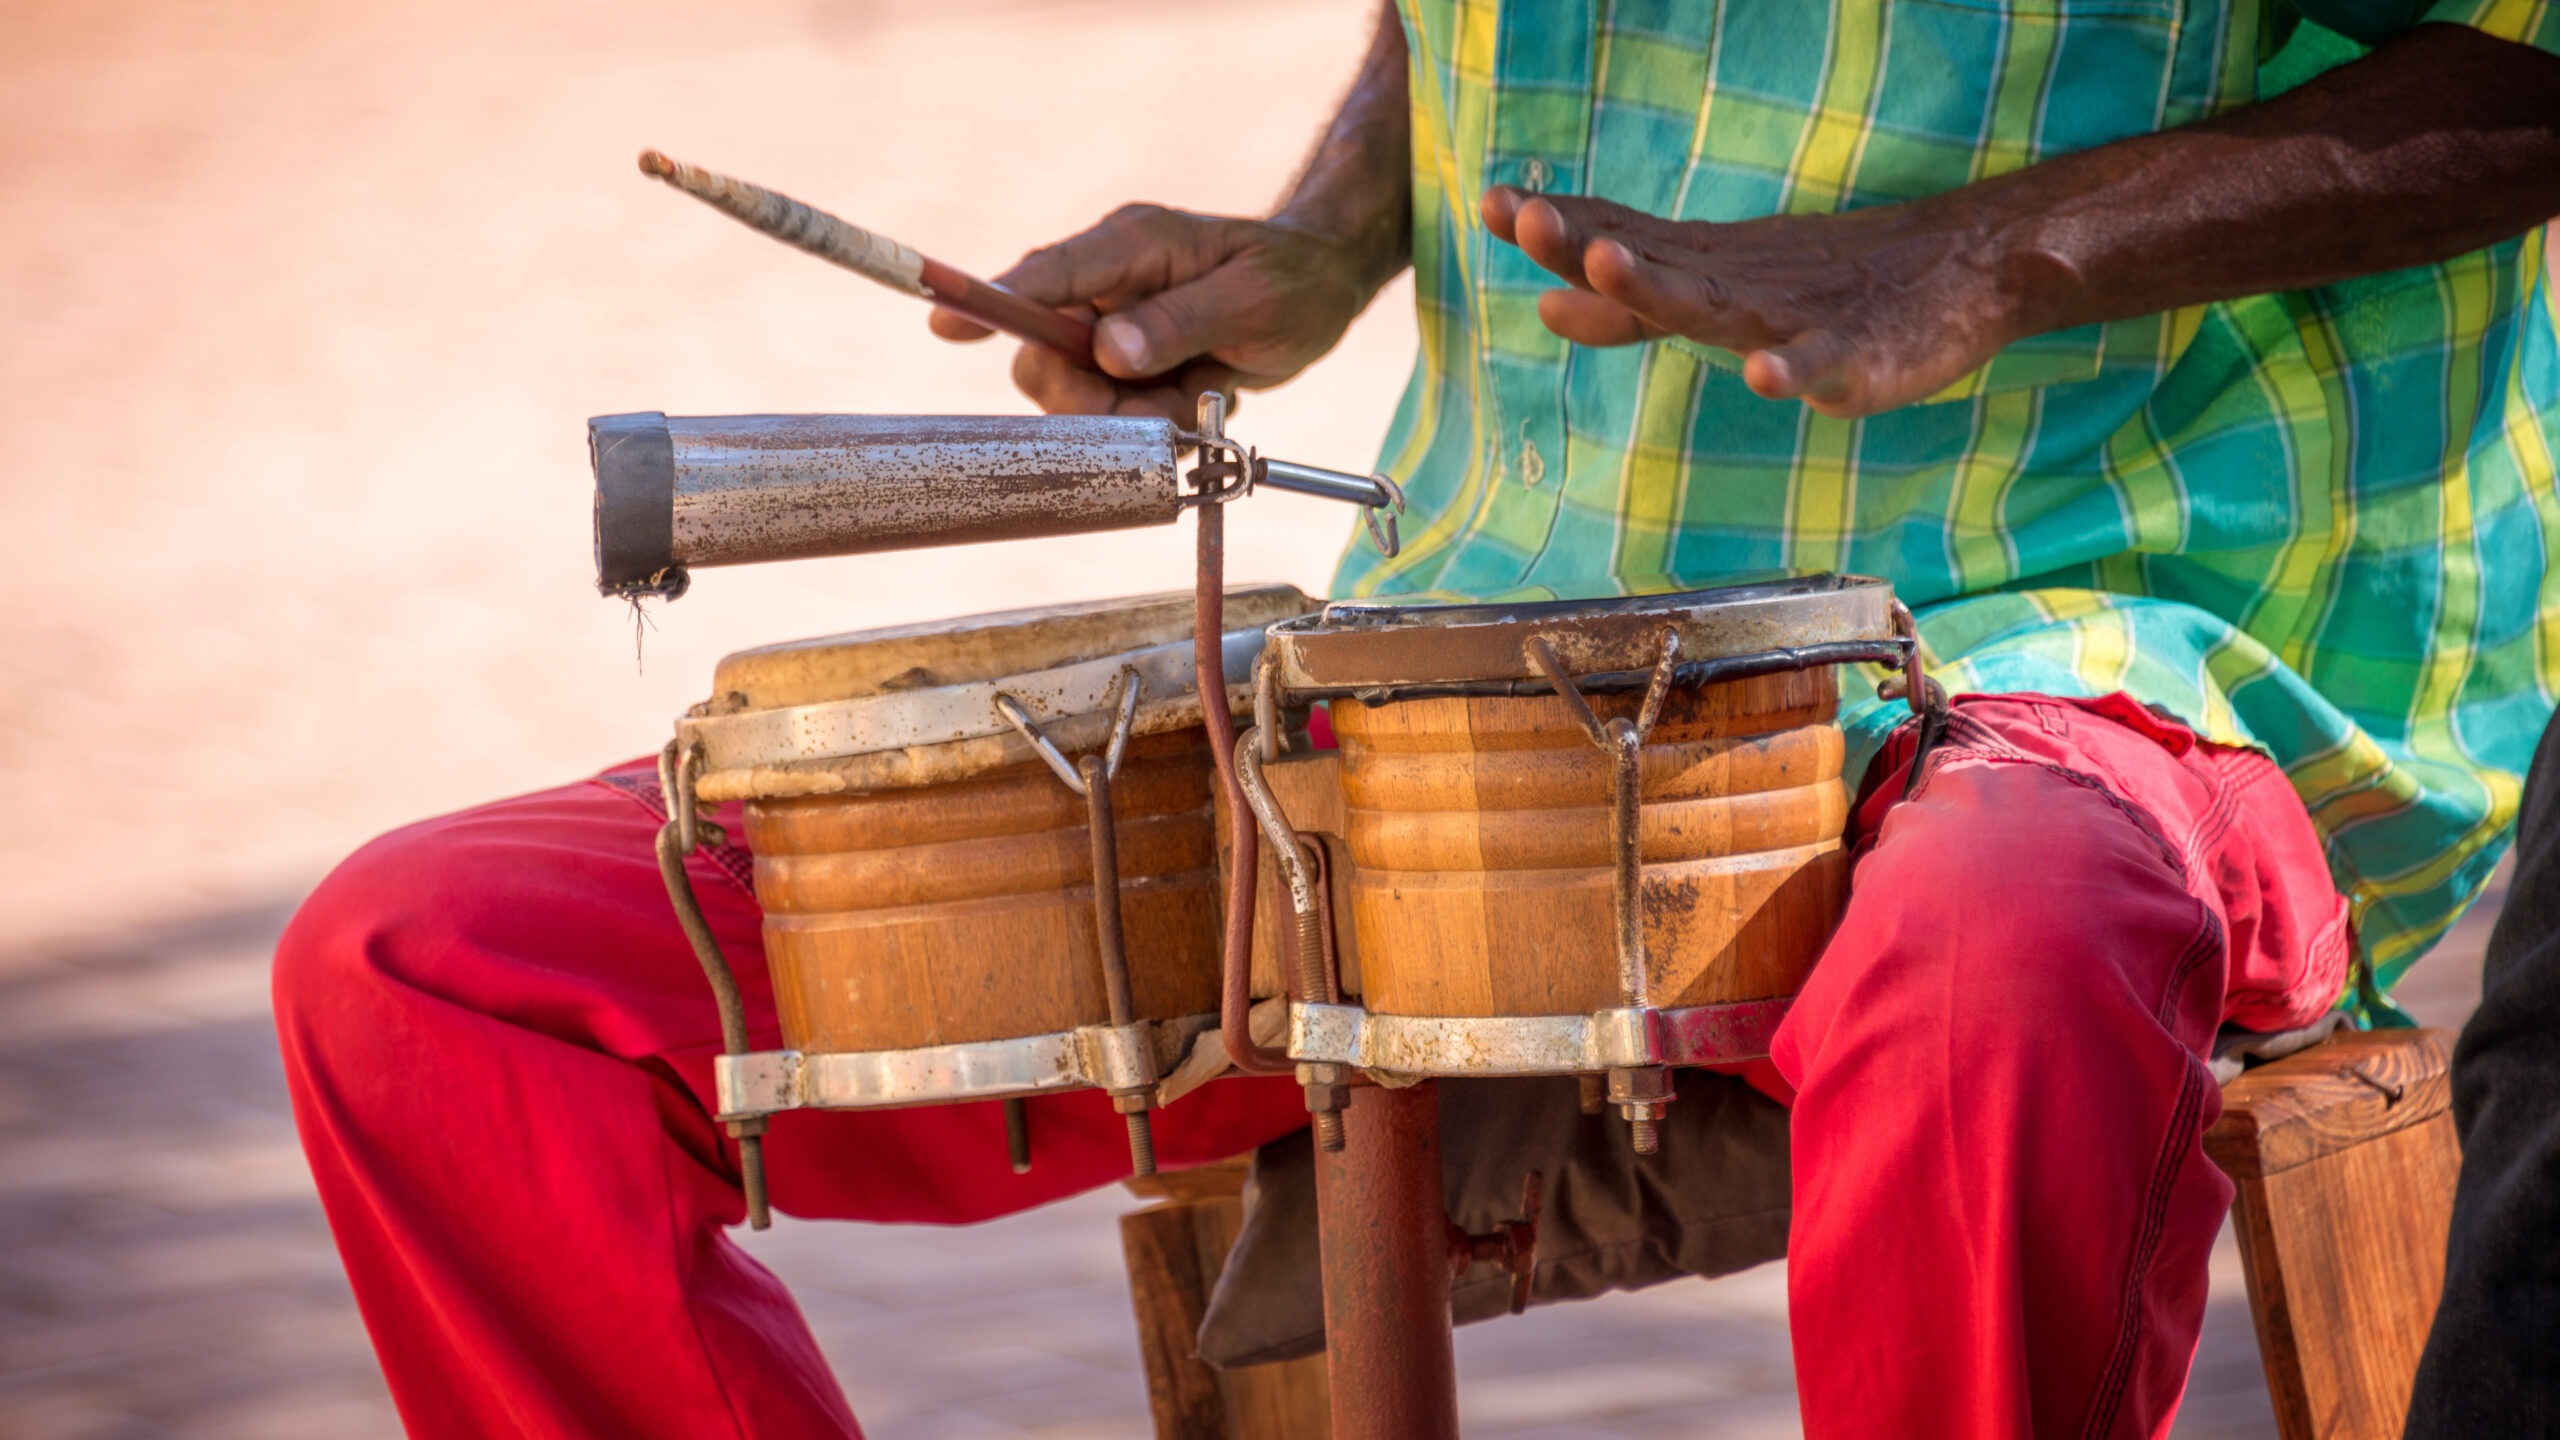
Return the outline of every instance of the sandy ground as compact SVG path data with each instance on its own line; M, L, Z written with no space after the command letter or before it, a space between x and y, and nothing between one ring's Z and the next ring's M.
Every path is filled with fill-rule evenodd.
M401 5L10 0L0 14L0 490L12 553L1 573L0 790L12 799L0 908L0 1434L25 1437L362 1436L396 1432L290 1136L265 1013L265 952L284 913L335 856L403 819L572 776L656 746L724 651L804 633L1185 584L1187 537L1178 531L702 574L692 597L657 612L639 665L629 615L591 593L583 418L622 409L1015 412L1002 351L931 342L916 306L736 229L633 173L644 144L771 183L985 273L1133 197L1210 209L1258 209L1283 185L1358 52L1367 1L829 0ZM1138 1435L1143 1405L1110 1224L1116 1192L966 1235L790 1225L751 1243L793 1282L858 1401L883 1437ZM1484 1326L1463 1341L1471 1435L1794 1434L1779 1270ZM1268 452L1353 467L1368 462L1406 370L1412 335L1400 286L1314 376L1246 405L1239 428ZM2271 1434L2228 1247L2182 1436ZM1270 495L1236 521L1236 572L1321 586L1348 521L1321 503ZM2430 1019L2465 1014L2478 927L2431 970Z

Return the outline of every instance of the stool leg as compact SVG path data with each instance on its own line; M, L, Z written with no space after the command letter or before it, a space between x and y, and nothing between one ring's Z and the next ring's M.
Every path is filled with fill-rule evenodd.
M2270 1393L2284 1440L2398 1440L2416 1367L2442 1284L2444 1237L2449 1229L2451 1192L2459 1157L2449 1113L2365 1144L2273 1175L2241 1180L2237 1225Z
M1122 1216L1121 1231L1156 1440L1327 1440L1329 1428L1325 1359L1322 1354L1219 1372L1196 1356L1197 1333L1211 1293L1242 1227L1243 1205L1239 1194L1185 1196Z
M1216 1372L1196 1356L1196 1335L1216 1272L1203 1273L1196 1230L1197 1211L1221 1203L1235 1206L1235 1200L1163 1204L1122 1216L1122 1242L1157 1440L1232 1440Z
M2399 1440L2417 1365L2443 1282L2445 1242L2460 1155L2447 1100L2446 1059L2452 1037L2438 1031L2393 1031L2341 1036L2248 1072L2226 1087L2223 1117L2206 1136L2207 1149L2238 1186L2235 1220L2271 1399L2283 1440Z

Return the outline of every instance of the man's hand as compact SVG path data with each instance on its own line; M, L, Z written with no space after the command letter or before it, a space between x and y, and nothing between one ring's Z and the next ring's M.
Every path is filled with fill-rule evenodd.
M1105 373L1095 374L1040 346L1025 346L1015 358L1014 379L1023 392L1050 412L1162 415L1188 425L1203 391L1276 387L1331 349L1363 307L1407 262L1410 220L1410 152L1404 31L1392 3L1381 4L1360 73L1279 212L1268 221L1205 216L1149 205L1128 205L1080 235L1029 255L997 281L1042 304L1098 315L1094 358ZM963 317L936 309L931 328L949 340L975 340L992 332Z
M1584 345L1622 345L1674 334L1744 354L1746 382L1763 397L1801 399L1825 415L1865 415L1924 398L1969 373L2022 333L2023 307L1984 232L1985 208L1963 203L1962 192L1930 201L1830 215L1789 215L1731 224L1667 221L1604 200L1532 196L1506 186L1486 191L1480 209L1490 230L1572 285L1541 296L1540 317L1557 335Z
M1012 369L1017 387L1052 413L1161 415L1188 424L1202 392L1275 387L1332 348L1374 292L1369 263L1350 244L1278 222L1205 216L1149 205L1129 205L1077 236L1033 252L996 281L1040 303L1098 316L1094 350L1103 375L1076 366L1045 346L1025 345ZM976 340L994 332L952 312L936 309L931 328L947 340Z
M1825 415L1861 416L1928 397L2023 336L2434 263L2516 235L2560 211L2560 58L2454 25L2431 23L2283 94L2200 123L2078 151L1918 201L1833 214L1786 215L1730 224L1666 221L1599 200L1533 196L1498 186L1481 200L1486 225L1572 286L1541 297L1540 314L1551 330L1579 344L1618 345L1675 334L1744 354L1746 381L1762 396L1799 398Z

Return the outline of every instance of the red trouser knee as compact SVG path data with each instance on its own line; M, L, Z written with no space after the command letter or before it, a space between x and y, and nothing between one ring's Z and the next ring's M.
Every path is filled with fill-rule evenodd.
M414 1436L848 1436L859 1432L788 1293L723 1233L744 1216L733 1145L710 1119L718 1024L702 972L675 924L654 860L654 787L625 769L612 777L500 803L392 833L350 858L307 902L278 947L274 996L296 1113L321 1197L405 1423ZM788 1113L776 1119L766 1151L774 1207L798 1216L959 1223L1005 1214L1108 1183L1128 1173L1126 1129L1103 1096L1087 1091L1031 1101L1036 1160L1028 1176L1010 1172L999 1107L984 1104L863 1113ZM1305 1123L1302 1095L1285 1079L1213 1083L1158 1114L1157 1150L1168 1169L1238 1153ZM688 869L707 918L740 977L757 1046L779 1045L755 908L735 853L694 856Z
M2259 755L2206 746L2130 707L2013 698L1965 702L1916 794L1900 804L1901 776L1888 776L1861 815L1863 844L1844 921L1779 1036L1773 1059L1796 1093L1790 1126L1796 1188L1788 1284L1807 1436L2132 1437L2166 1434L2204 1316L2207 1256L2232 1188L2200 1148L2220 1100L2203 1060L2226 1017L2270 1029L2304 1023L2327 1007L2344 979L2345 926L2316 835L2282 775Z
M2134 709L2012 699L1969 702L1913 803L1889 777L1858 817L1865 844L1845 922L1778 1042L1777 1067L1797 1090L1791 1296L1806 1424L1812 1436L2152 1435L2166 1429L2198 1331L2207 1248L2228 1193L2196 1145L2218 1102L2197 1058L2223 1018L2272 1029L2323 1009L2344 969L2340 913L2317 841L2279 774L2258 756L2206 747ZM297 1114L321 1194L403 1416L416 1435L840 1436L853 1419L787 1294L721 1233L742 1216L733 1150L708 1117L717 1018L658 883L646 783L624 773L398 831L356 855L313 896L279 948L275 997ZM776 1207L805 1216L949 1222L991 1217L1104 1183L1126 1172L1123 1128L1099 1095L1034 1102L1039 1162L1027 1178L1009 1173L994 1106L778 1117L767 1150ZM1159 1150L1170 1166L1238 1152L1304 1122L1286 1079L1211 1085L1159 1116ZM757 1045L779 1043L740 854L694 857L692 880L746 991Z

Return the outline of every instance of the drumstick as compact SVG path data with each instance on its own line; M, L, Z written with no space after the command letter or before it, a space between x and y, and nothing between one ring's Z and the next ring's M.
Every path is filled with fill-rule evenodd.
M924 256L908 246L766 188L674 160L652 149L638 156L641 171L691 195L755 229L898 290L924 298L995 329L1055 350L1082 368L1096 371L1090 324Z

